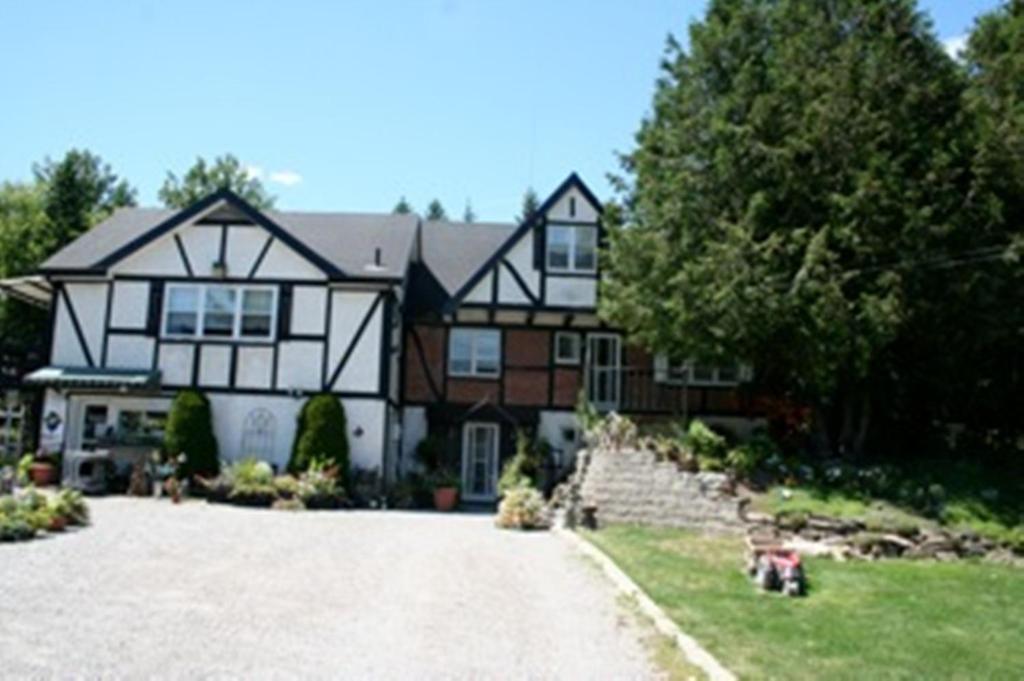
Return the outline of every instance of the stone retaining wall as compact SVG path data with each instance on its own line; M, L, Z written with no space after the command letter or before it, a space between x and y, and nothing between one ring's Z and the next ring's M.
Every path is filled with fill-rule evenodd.
M729 479L722 473L690 473L681 471L675 463L658 461L654 452L631 449L617 451L595 449L580 452L577 457L577 469L570 483L571 513L580 522L588 508L596 508L597 524L625 523L722 531L739 531L744 525L740 512L742 500L731 493Z

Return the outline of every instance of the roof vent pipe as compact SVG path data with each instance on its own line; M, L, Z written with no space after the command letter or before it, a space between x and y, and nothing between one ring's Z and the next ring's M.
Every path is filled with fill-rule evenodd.
M382 265L381 259L382 255L381 252L381 248L377 247L375 251L374 265L378 267Z

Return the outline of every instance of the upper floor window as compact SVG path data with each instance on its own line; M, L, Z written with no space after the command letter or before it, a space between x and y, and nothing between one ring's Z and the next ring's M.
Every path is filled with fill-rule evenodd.
M548 225L546 231L547 235L546 254L547 270L552 271L577 272L595 272L597 257L597 227L592 225L579 226L561 225Z
M166 336L267 340L272 339L276 306L276 290L272 287L222 285L218 284L182 284L168 286L164 320L164 332Z
M500 370L500 358L501 352L500 331L492 329L453 328L449 334L449 343L448 374L455 376L498 377Z
M690 361L681 362L669 360L666 356L657 356L656 361L656 376L658 381L671 384L684 384L698 386L733 386L751 378L750 368L739 365L713 366Z

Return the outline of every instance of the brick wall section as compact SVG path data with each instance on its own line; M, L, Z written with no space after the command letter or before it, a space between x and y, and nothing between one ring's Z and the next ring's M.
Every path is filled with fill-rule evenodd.
M594 449L577 455L577 468L572 484L578 484L580 507L595 506L598 524L623 523L723 531L737 531L743 528L740 512L741 499L729 493L727 476L719 473L683 473L673 462L659 462L654 453L644 450L611 451Z
M550 332L546 330L508 330L504 336L504 343L505 367L528 367L543 368L548 366L550 351Z
M417 326L415 329L422 345L427 366L424 366L412 335L412 329L407 330L405 341L405 392L404 399L416 402L432 401L438 398L431 391L427 376L429 371L434 380L434 385L440 390L443 385L445 342L444 329L439 327Z
M521 406L546 406L548 394L548 371L544 369L535 370L511 369L506 369L504 379L504 395L506 404Z
M555 370L553 397L554 406L567 407L574 407L578 398L578 394L582 386L581 372L577 369L570 369L560 368Z
M448 401L453 403L470 404L485 400L493 404L498 403L499 380L489 380L449 378L447 383Z

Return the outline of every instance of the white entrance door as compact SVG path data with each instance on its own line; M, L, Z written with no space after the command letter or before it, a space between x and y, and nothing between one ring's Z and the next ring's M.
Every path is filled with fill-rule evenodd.
M588 334L587 339L586 368L586 383L588 400L600 411L618 410L620 398L621 360L621 342L619 336L612 334Z
M498 424L470 422L465 424L463 432L462 481L462 498L468 501L493 501L496 497L498 473L498 459L499 429Z

